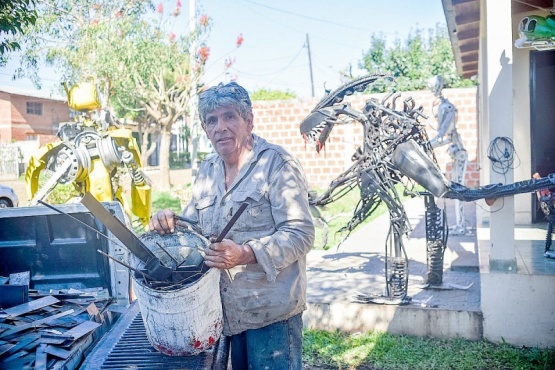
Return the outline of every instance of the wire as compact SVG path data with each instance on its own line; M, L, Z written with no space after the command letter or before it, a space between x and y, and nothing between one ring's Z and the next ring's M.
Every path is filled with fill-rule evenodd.
M515 150L513 142L510 138L504 137L496 137L488 146L487 156L492 163L492 170L497 173L505 175L510 170L520 166L520 159ZM518 159L518 165L514 166L514 162L515 158Z

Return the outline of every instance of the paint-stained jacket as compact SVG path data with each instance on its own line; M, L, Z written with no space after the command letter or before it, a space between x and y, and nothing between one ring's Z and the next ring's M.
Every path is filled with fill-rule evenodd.
M249 205L226 236L238 244L248 244L253 250L257 260L256 264L237 266L229 270L222 271L220 289L224 310L224 334L231 335L250 329L260 328L288 318L301 312L306 308L306 255L312 246L314 238L314 228L309 208L307 183L300 163L282 148L254 135L254 144L251 156L242 168L230 188L225 190L224 162L215 154L209 156L200 166L194 186L192 199L183 212L184 217L199 226L205 236L217 236L244 201Z

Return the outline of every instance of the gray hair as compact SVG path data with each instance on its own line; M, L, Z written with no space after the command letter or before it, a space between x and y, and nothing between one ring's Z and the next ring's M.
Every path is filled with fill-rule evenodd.
M205 124L206 116L219 108L226 106L232 106L237 110L242 118L247 119L252 115L252 104L248 92L241 86L235 82L231 82L226 84L221 83L202 92L199 97L199 104L198 106L200 119L203 125Z

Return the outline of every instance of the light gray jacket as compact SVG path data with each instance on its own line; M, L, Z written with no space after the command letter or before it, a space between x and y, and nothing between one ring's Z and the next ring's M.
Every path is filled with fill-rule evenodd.
M304 173L299 162L282 148L254 135L254 144L251 156L240 171L229 190L225 190L224 162L215 154L208 156L201 165L193 189L193 198L183 212L184 217L199 226L204 236L217 236L243 202L248 202L248 207L239 218L226 237L238 244L248 244L253 250L257 259L257 264L237 266L227 271L222 271L220 289L224 311L224 335L234 335L249 329L257 329L289 318L303 311L306 307L306 255L313 245L314 229L308 202L308 190Z

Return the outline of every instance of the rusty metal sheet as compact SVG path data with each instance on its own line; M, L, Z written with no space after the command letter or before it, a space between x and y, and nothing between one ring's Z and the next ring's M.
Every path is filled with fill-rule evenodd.
M0 317L15 317L38 309L47 306L60 302L59 300L52 296L48 296L26 303L4 310L5 316L3 313Z

